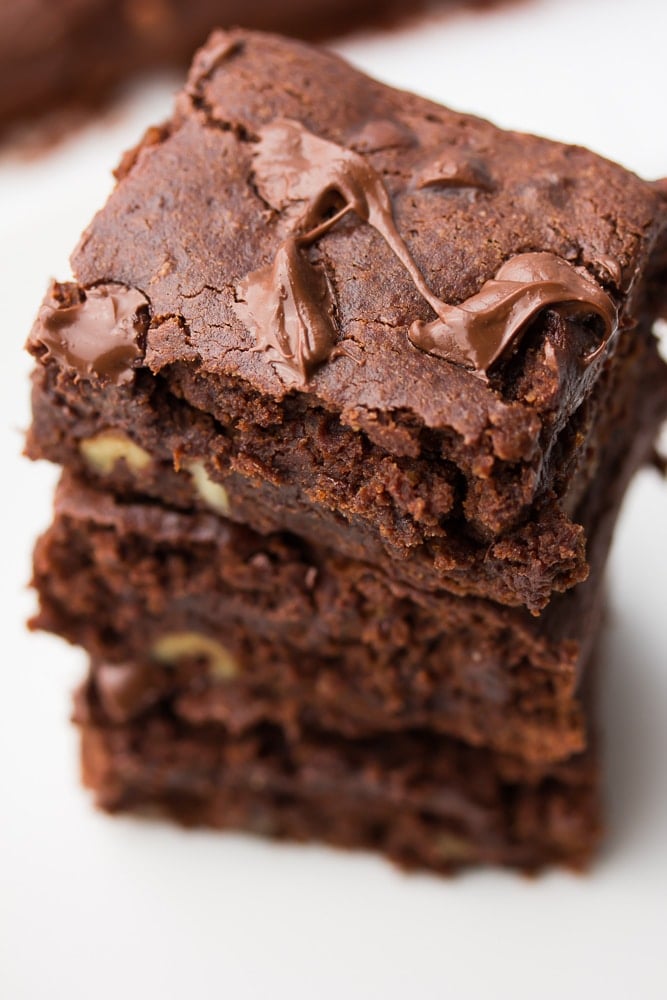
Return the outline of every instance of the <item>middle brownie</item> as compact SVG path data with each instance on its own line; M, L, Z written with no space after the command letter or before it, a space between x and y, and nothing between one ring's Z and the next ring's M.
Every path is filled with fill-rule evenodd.
M561 759L585 746L584 720L577 691L580 670L595 637L602 603L602 571L615 504L604 512L597 503L598 525L590 555L595 570L588 582L553 602L540 618L484 600L423 592L398 583L373 567L337 555L288 534L263 535L212 514L171 511L156 503L119 501L66 475L58 491L55 522L36 547L35 580L42 603L36 624L84 646L94 658L106 662L107 690L114 692L113 712L121 721L138 716L171 689L176 693L180 713L194 723L216 721L237 732L266 721L297 730L314 722L349 736L362 736L419 726L536 761Z

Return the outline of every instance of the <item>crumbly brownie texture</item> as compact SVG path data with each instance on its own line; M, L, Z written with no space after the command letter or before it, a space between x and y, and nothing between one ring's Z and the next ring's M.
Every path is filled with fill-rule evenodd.
M537 768L517 759L467 747L464 743L420 731L373 740L348 740L316 729L293 739L278 726L262 725L236 736L222 726L193 726L181 720L167 704L155 707L138 723L117 724L106 715L97 696L96 670L78 696L75 718L82 730L84 783L94 791L99 806L110 811L159 807L183 823L244 830L278 838L325 841L339 846L380 850L404 867L425 867L446 873L477 862L507 865L533 870L555 862L581 868L588 863L601 835L600 801L594 749L549 768Z
M309 721L348 735L364 735L413 726L425 727L533 759L561 758L584 747L583 717L575 690L578 663L595 635L600 603L600 581L565 598L570 614L553 607L554 635L549 634L549 611L545 621L486 602L426 594L397 585L372 568L309 546L288 535L263 536L205 514L178 514L145 504L123 504L66 479L58 492L56 520L36 548L34 582L40 595L40 613L32 625L63 635L106 663L118 717L135 718L167 690L177 692L182 712L193 721L217 719L236 732L265 719L296 728Z
M252 0L251 4L232 0L57 0L13 0L0 4L0 130L26 117L38 117L59 106L94 107L108 98L122 81L157 69L176 67L184 70L193 53L214 27L242 23L248 28L282 31L299 38L329 38L370 23L384 23L413 14L422 4L413 0L407 12L404 0L330 0ZM465 0L440 0L441 6L465 4Z
M231 435L232 427L180 402L158 382L140 373L132 388L83 384L50 362L34 374L33 423L26 450L31 457L48 459L76 471L80 476L121 496L148 495L173 507L210 509L210 495L222 514L265 532L288 530L346 555L378 565L411 585L432 590L445 587L455 594L484 596L511 605L526 604L537 611L547 603L553 589L562 590L586 577L585 540L580 525L572 523L552 498L534 506L533 520L494 542L485 543L467 534L464 519L455 514L439 527L435 510L428 514L408 458L398 465L364 446L363 434L341 433L337 422L322 412L302 412L302 400L294 400L291 431L299 427L299 454L293 437L280 427L265 427L258 442L253 434ZM434 522L435 537L420 543L411 511ZM440 511L453 505L452 492L441 482L430 494ZM248 399L246 412L251 420L255 403ZM209 481L220 488L216 494L206 488ZM298 457L304 474L292 468ZM106 459L110 448L118 460Z
M649 295L657 279L650 266L667 217L660 194L625 171L583 150L510 133L374 83L330 55L268 36L219 32L199 55L173 119L124 160L117 189L82 239L72 261L79 285L53 286L32 335L32 349L52 371L44 389L95 429L136 427L137 443L163 463L205 457L209 476L224 482L232 512L256 523L272 511L274 529L303 523L303 532L339 548L353 543L370 562L388 557L427 584L537 609L586 575L583 533L570 517L572 498L590 475L585 458L613 398L627 352L618 346L650 337ZM133 327L115 320L124 312L128 288L145 296ZM266 343L255 327L267 304L279 320L259 324L273 334ZM122 342L124 372L104 361ZM494 367L487 352L498 348L498 328L504 345ZM100 298L114 303L101 321ZM94 326L98 338L92 354L89 333ZM71 423L63 433L81 438Z

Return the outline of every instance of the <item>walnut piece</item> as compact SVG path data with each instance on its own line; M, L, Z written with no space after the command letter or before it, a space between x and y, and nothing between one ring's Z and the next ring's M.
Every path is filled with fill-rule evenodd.
M83 439L78 446L84 458L91 467L100 474L110 474L117 462L123 460L129 469L134 472L139 472L145 469L152 461L150 454L134 442L123 432L115 430L105 430L91 438Z
M444 832L438 836L436 846L438 855L440 860L445 863L450 862L455 863L469 861L475 858L476 853L474 844L462 836L448 832Z
M150 652L156 661L165 665L175 665L181 660L187 658L201 658L207 660L210 673L215 679L230 680L238 674L239 668L236 659L216 640L195 631L184 631L165 634L154 642Z
M228 494L223 486L213 481L208 475L204 462L200 460L195 460L184 463L185 467L191 475L194 487L199 496L205 503L219 514L228 515L230 511L230 504Z

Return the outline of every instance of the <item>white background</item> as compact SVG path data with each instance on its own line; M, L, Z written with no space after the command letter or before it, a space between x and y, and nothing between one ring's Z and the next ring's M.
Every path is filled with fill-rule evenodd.
M607 739L610 836L594 872L583 878L555 871L533 881L508 873L476 871L452 880L403 875L378 858L320 849L273 845L240 836L184 832L171 826L98 815L77 783L76 737L68 723L69 692L84 671L84 656L53 638L28 635L23 624L34 603L26 587L32 538L48 523L54 470L20 460L21 431L28 423L26 335L49 276L68 276L67 254L110 187L110 169L147 124L167 115L174 80L164 80L131 92L119 108L48 154L27 162L6 151L0 158L0 294L3 350L0 366L2 549L2 695L0 723L0 996L5 1000L145 998L412 998L664 998L667 994L665 935L667 924L667 488L653 472L642 473L628 498L610 566L611 609L606 631L603 717ZM665 54L667 3L657 0L524 0L491 12L439 16L391 33L347 40L338 47L357 64L387 81L508 125L588 145L651 178L667 174Z

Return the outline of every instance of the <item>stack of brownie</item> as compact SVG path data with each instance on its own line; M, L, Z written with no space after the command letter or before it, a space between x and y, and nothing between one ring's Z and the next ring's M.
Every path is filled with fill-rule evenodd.
M34 575L42 606L34 623L86 647L91 671L76 700L85 782L109 811L158 805L182 821L382 850L401 863L445 870L480 861L535 868L548 863L586 864L600 836L591 661L603 603L603 569L618 508L630 476L650 456L657 427L667 412L667 377L651 328L665 307L667 204L659 189L585 150L508 132L374 82L330 54L272 36L235 31L215 33L198 55L170 122L149 131L119 166L117 187L72 256L75 281L51 285L28 343L37 360L29 453L63 465L54 523L37 545Z

